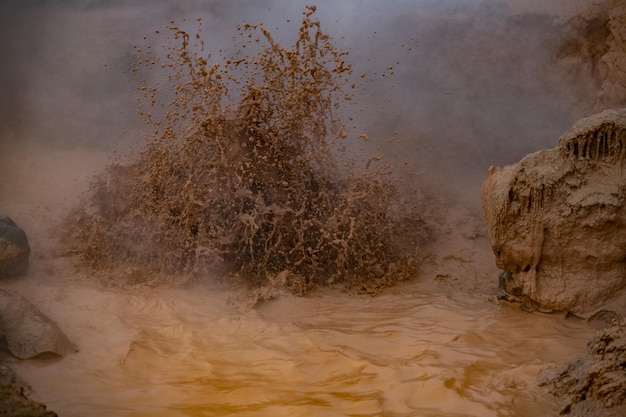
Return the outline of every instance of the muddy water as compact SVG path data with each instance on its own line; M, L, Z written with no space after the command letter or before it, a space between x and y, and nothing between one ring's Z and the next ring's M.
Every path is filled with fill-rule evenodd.
M88 184L88 171L98 172L106 161L105 152L30 150L0 154L4 174L0 186L0 207L27 231L33 251L28 276L2 283L2 287L17 290L58 323L80 350L60 360L11 362L18 374L32 385L35 397L63 417L82 416L384 416L555 416L557 403L533 385L536 374L544 366L579 355L595 330L580 322L567 320L563 316L526 313L513 306L498 304L490 291L457 290L463 281L473 281L464 288L481 288L492 273L467 262L472 252L489 252L475 240L452 241L452 234L434 256L442 260L441 275L453 284L446 291L433 291L431 273L373 298L326 291L304 299L285 294L247 311L238 310L232 302L237 295L206 281L191 288L105 288L89 277L74 274L66 259L56 257L52 226ZM464 242L474 246L460 250ZM492 256L485 254L488 265Z
M203 287L175 290L155 289L111 290L75 281L66 283L52 278L45 284L29 278L8 285L26 295L59 323L81 351L57 361L14 363L17 373L32 384L37 397L62 416L320 416L522 416L555 414L556 403L532 384L541 366L579 354L594 330L581 323L554 316L531 314L479 297L421 296L415 283L375 298L327 292L307 299L285 295L243 313L228 302L229 292Z

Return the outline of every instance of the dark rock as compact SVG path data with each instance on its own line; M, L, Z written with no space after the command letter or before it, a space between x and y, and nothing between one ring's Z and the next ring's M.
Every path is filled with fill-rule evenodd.
M55 323L42 313L33 305L18 294L4 289L0 289L0 337L4 337L8 351L14 356L20 359L38 358L63 356L76 350L75 345L71 343Z
M46 406L28 398L30 391L30 387L18 378L14 371L9 367L5 365L0 365L0 416L7 417L57 417L56 413L46 410Z
M26 274L29 263L30 247L25 232L20 228L16 224L12 219L6 216L0 216L0 278L5 278L18 276Z
M626 411L626 320L614 320L613 325L600 332L588 345L587 353L576 359L557 368L550 368L541 372L537 381L540 386L545 386L549 392L562 401L560 413L578 417L611 417L624 416Z

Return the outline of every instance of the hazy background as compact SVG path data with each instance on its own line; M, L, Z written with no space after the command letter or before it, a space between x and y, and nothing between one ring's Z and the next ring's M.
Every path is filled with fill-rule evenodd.
M354 132L365 132L371 138L366 151L383 154L409 184L419 184L452 193L478 211L480 206L479 188L489 166L511 164L528 153L554 146L558 138L577 118L587 115L590 81L573 75L553 57L561 36L560 23L590 2L574 0L490 0L338 1L324 0L316 2L323 29L332 35L337 46L350 52L348 59L353 65L355 78L362 88L348 110L355 116ZM0 151L6 159L13 148L36 143L52 149L94 148L114 151L139 140L141 125L135 115L136 101L129 93L141 81L130 72L138 58L134 47L175 20L203 18L203 33L210 50L230 49L237 24L262 22L273 31L275 39L290 45L307 1L184 0L180 1L100 0L49 1L41 0L3 0L0 7ZM10 175L0 167L0 175Z

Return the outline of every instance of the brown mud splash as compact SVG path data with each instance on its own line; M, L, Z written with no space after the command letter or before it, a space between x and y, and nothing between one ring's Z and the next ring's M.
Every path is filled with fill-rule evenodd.
M264 26L247 24L240 27L241 47L233 54L214 60L204 50L200 18L195 36L170 22L174 45L164 47L164 56L148 45L137 49L143 58L136 70L155 79L155 71L164 71L167 81L150 86L147 81L140 89L146 101L139 111L153 131L146 147L131 165L113 165L94 182L88 201L72 213L64 241L68 252L79 256L83 267L99 270L127 268L130 280L149 280L160 274L199 275L220 266L245 282L258 286L278 283L300 294L312 286L342 282L361 291L373 292L415 274L417 241L424 228L418 215L398 203L388 167L373 157L359 173L356 159L335 143L351 140L340 120L342 101L352 97L344 92L352 68L345 60L346 53L336 49L313 17L315 6L306 7L296 43L288 49L278 44Z

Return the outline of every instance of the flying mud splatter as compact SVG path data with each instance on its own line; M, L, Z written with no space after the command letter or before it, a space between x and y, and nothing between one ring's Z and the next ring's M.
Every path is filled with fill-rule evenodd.
M113 165L94 182L88 201L70 215L64 241L69 252L78 256L83 267L99 270L124 269L128 280L157 280L172 274L189 277L207 274L218 265L226 265L230 277L258 286L278 282L295 292L304 292L313 286L340 283L371 293L415 274L418 242L424 227L415 211L399 202L390 178L390 169L378 158L372 158L362 170L356 168L359 163L349 151L350 145L367 137L350 137L341 120L343 101L352 98L346 91L351 70L345 52L337 49L314 16L315 6L306 6L296 43L287 48L278 44L264 25L243 24L236 39L240 48L231 53L221 51L215 59L204 50L201 18L194 34L171 22L167 33L166 46L161 50L148 43L137 48L142 58L136 71L151 80L161 79L154 72L163 70L162 82L146 81L140 88L144 101L139 111L151 129L151 139L132 165Z

